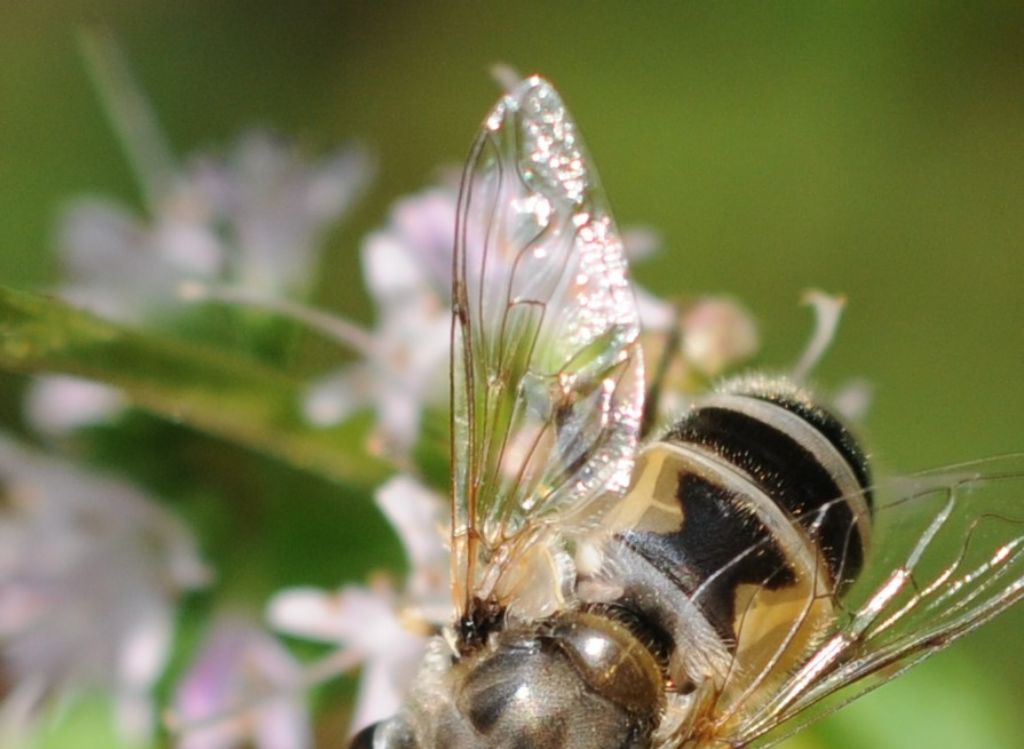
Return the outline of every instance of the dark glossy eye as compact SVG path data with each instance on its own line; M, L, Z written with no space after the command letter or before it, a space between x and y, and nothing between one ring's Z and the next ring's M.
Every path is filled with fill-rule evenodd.
M410 727L399 717L394 717L370 725L358 732L352 739L349 745L349 749L419 749L419 745Z
M373 749L374 743L374 738L378 728L382 724L379 722L370 725L358 732L352 739L349 745L349 749Z

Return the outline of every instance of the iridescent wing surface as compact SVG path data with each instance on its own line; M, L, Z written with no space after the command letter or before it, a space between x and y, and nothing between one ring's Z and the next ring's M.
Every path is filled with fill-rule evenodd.
M469 617L480 602L498 603L511 571L529 549L545 547L540 539L581 529L598 518L605 505L627 485L633 464L643 400L643 373L638 341L639 321L621 241L573 121L556 91L548 82L534 76L519 83L490 112L474 144L464 172L458 209L453 273L452 372L452 548L455 603L460 616Z
M872 690L986 622L1024 597L1024 453L979 461L925 473L875 488L880 500L876 506L873 547L865 567L848 592L840 592L841 582L825 593L835 604L835 620L816 645L779 679L773 675L771 662L745 684L743 693L724 700L716 719L715 739L735 747L773 745L866 692ZM805 526L820 523L845 500L837 500L824 507L818 517L804 519ZM789 630L798 634L802 623L798 617ZM811 613L817 601L808 600L803 610ZM785 647L775 649L782 660Z

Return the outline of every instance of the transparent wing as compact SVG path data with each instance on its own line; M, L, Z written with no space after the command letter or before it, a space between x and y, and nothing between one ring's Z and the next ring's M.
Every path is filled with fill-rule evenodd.
M1024 597L1024 454L979 461L917 475L876 488L873 549L863 570L845 593L849 581L809 587L816 590L801 609L805 613L790 624L771 658L718 713L719 738L734 747L772 745L889 680L994 617ZM834 618L814 647L780 678L773 679L774 667L791 656L786 652L823 601L833 608ZM838 500L802 521L807 528L824 527L830 512L838 510L846 500Z
M638 347L639 321L620 236L607 208L574 123L554 88L535 76L525 80L499 102L486 119L465 168L459 202L454 259L452 345L452 548L455 603L464 618L479 601L494 602L506 573L541 536L557 527L569 533L599 516L607 496L614 496L626 486L632 469L643 399L642 361Z

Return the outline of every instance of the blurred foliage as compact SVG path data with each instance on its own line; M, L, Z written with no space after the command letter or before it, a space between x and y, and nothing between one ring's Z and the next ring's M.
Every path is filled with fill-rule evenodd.
M761 321L767 367L785 368L800 349L809 324L795 302L809 285L847 293L850 307L837 344L817 373L826 390L861 375L877 389L865 430L881 465L903 470L1024 448L1024 263L1024 13L1019 3L623 3L482 5L397 3L57 2L0 6L0 277L6 286L46 290L58 278L51 236L56 209L71 196L100 192L139 205L141 197L76 51L75 34L82 24L101 24L117 32L179 153L226 141L248 125L264 123L324 148L356 136L378 151L381 175L369 200L336 235L316 293L322 304L359 318L369 315L355 256L361 235L383 221L390 201L431 181L440 166L459 163L495 91L486 71L495 61L542 73L556 82L581 124L621 223L646 223L663 232L668 250L636 269L637 278L660 294L722 290L744 299ZM145 371L163 390L134 393L139 402L170 421L132 413L117 429L98 429L65 447L99 464L128 473L157 491L195 526L221 577L216 591L258 609L270 592L288 584L340 585L380 566L400 567L397 545L360 490L331 481L358 469L363 484L381 474L369 461L350 467L357 434L297 434L284 406L295 370L327 369L339 354L306 336L274 363L239 365L191 341L160 342L67 314L43 298L4 292L5 320L24 324L3 330L3 367L20 372L46 367L87 372L128 386ZM1015 611L936 659L790 743L794 747L1019 746L1022 732L1012 712L1024 684L1024 612ZM38 747L105 746L113 739L103 711L91 700L71 712ZM5 427L22 430L15 402L24 382L7 376L1 382ZM173 401L214 437L175 424ZM194 632L210 612L201 599L184 614ZM69 335L59 347L35 345L56 331ZM326 733L322 746L342 746L340 735ZM277 456L291 467L229 442Z
M309 426L300 416L303 383L260 363L210 347L163 339L153 333L132 332L78 311L52 298L0 288L0 367L15 372L63 372L119 387L137 407L273 456L293 466L358 487L368 488L384 479L390 470L383 462L365 454L366 430L355 419L331 430Z

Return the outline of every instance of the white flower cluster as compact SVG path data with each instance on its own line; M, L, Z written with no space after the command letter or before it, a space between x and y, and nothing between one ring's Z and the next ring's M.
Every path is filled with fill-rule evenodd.
M55 695L66 697L91 688L105 688L113 694L123 734L137 740L149 734L154 712L149 694L168 657L173 627L175 601L184 592L204 585L210 576L187 529L141 490L125 481L94 473L65 460L40 455L0 435L0 484L4 488L0 519L0 664L11 687L0 711L0 739L17 737L26 731L42 701Z
M379 488L375 501L400 538L411 569L405 584L397 586L381 575L366 586L348 585L335 592L299 588L282 591L269 603L268 616L272 626L282 632L340 646L337 662L349 668L362 667L361 685L350 726L354 730L394 714L418 666L426 644L426 636L447 622L451 613L448 554L441 541L440 519L444 504L441 497L409 477L398 475Z

